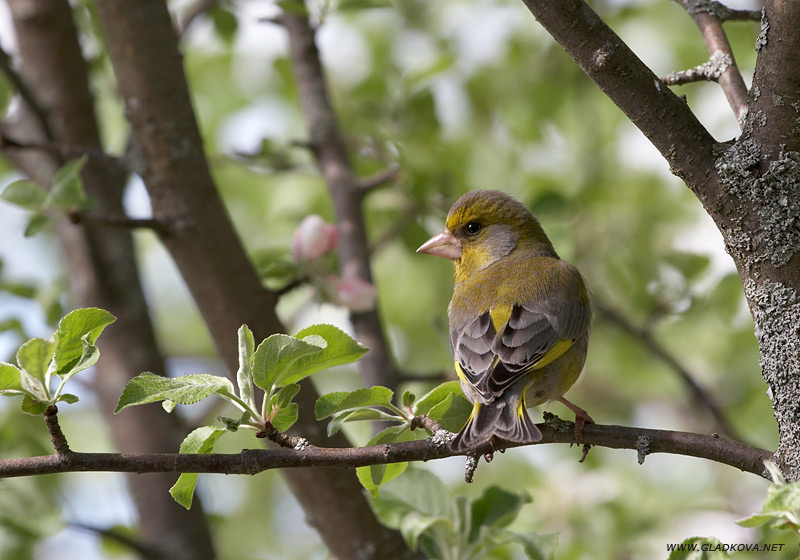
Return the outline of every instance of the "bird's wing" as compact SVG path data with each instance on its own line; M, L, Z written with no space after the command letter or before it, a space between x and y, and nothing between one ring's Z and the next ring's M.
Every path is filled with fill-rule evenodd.
M465 380L474 386L484 400L490 402L518 380L532 370L544 367L562 356L577 338L588 329L591 317L588 300L581 298L575 301L555 306L552 301L531 301L512 306L508 320L496 330L489 311L468 322L465 327L453 329L450 334L451 349Z

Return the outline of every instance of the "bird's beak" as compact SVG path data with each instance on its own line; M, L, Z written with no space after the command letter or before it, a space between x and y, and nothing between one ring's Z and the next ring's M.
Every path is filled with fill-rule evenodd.
M424 253L452 260L461 258L462 254L462 249L461 242L447 229L445 229L432 237L417 249L417 253Z

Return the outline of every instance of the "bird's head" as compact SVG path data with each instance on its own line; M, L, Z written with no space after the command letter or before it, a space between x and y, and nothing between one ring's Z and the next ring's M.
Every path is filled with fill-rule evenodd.
M457 275L469 275L478 272L519 248L546 255L557 256L549 240L537 220L525 206L507 194L493 190L480 190L467 193L457 200L449 211L444 230L434 236L422 245L417 251L450 259L455 263Z

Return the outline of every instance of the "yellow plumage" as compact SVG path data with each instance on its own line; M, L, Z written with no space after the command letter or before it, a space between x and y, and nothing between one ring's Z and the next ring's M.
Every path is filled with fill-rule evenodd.
M466 451L494 437L513 442L539 441L542 435L527 415L526 407L560 399L584 421L590 420L583 410L562 398L577 379L585 361L591 322L591 311L584 281L575 267L559 258L538 222L524 206L500 191L473 191L460 198L450 210L444 230L420 247L419 251L451 259L454 263L455 287L448 311L450 322L450 345L455 361L455 368L466 396L474 406L470 419L450 447L457 451Z

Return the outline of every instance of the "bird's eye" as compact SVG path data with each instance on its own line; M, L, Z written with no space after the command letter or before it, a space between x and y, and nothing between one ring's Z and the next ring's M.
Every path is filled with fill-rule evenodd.
M466 224L465 229L468 234L473 235L478 233L482 228L481 224L480 224L476 222L470 222Z

